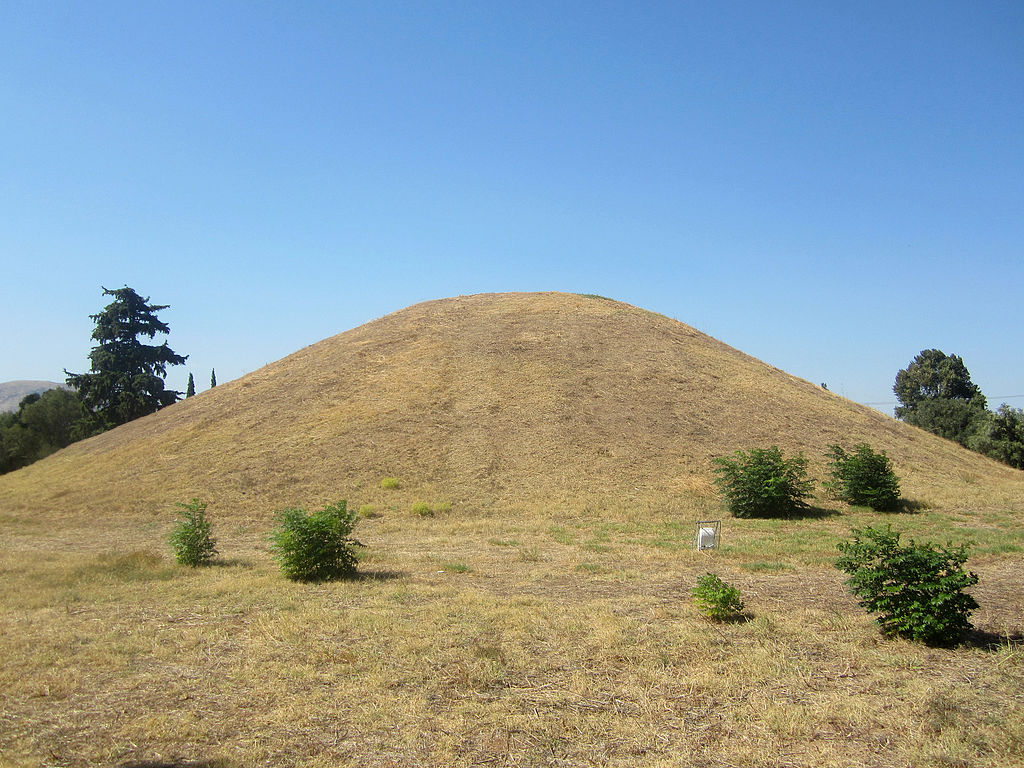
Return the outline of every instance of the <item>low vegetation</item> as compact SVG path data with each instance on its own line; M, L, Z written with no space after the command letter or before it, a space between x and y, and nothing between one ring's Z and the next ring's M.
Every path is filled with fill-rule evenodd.
M271 537L272 548L283 572L289 578L296 581L315 582L351 577L356 573L357 559L354 548L356 544L350 535L357 521L357 512L348 509L345 500L308 514L303 508L291 508L280 511L277 516L278 525Z
M976 600L963 590L978 583L978 576L962 569L968 558L968 545L940 547L930 543L917 543L912 540L906 545L900 545L900 534L888 526L884 528L868 527L860 530L854 529L852 540L838 544L841 556L835 566L849 575L848 585L865 609L878 614L877 621L887 635L907 638L935 645L951 645L959 641L972 628L968 615L979 606Z
M699 578L696 586L691 591L696 605L699 611L708 618L717 621L735 621L741 617L744 606L739 589L725 582L717 574L707 573Z
M866 443L856 445L852 453L848 453L838 444L831 446L828 455L831 460L829 471L831 479L825 486L835 497L850 504L866 506L877 511L892 511L898 507L900 499L899 480L885 451L876 452Z
M766 449L755 448L748 451L736 451L732 457L715 458L717 476L716 483L725 499L729 511L736 517L743 518L760 517L789 517L807 508L806 498L811 494L812 484L807 477L807 461L801 454L786 459L777 446Z
M434 512L430 505L422 501L417 501L412 504L410 509L411 509L412 514L422 517L429 517L434 515Z
M194 567L208 564L217 553L216 542L212 535L212 526L206 515L207 504L194 497L189 503L179 503L179 520L172 531L169 538L174 557L179 564Z

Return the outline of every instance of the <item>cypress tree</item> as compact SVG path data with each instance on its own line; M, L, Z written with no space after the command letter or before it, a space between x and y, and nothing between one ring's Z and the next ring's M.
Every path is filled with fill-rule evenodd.
M188 378L186 392L185 397L187 398L191 397L195 395L195 388L193 375L190 371Z

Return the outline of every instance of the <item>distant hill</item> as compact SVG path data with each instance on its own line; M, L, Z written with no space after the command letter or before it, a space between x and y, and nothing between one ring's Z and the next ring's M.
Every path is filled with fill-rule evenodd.
M54 388L65 388L66 384L48 381L17 380L0 383L0 412L11 412L16 411L21 400L28 395L36 393L41 393Z
M353 503L393 504L405 510L412 501L451 502L454 510L502 511L549 509L560 514L614 507L639 511L716 504L712 458L743 448L779 446L787 453L803 451L820 478L830 443L851 447L862 440L889 452L907 493L925 503L964 505L986 487L1000 486L1009 497L1024 498L1023 474L752 358L678 321L616 301L564 293L468 295L415 305L310 346L254 372L61 451L33 465L0 478L0 507L112 514L148 514L196 496L216 506L221 514L260 518L285 505L315 505L344 498ZM402 488L389 492L379 487L382 476L398 477Z

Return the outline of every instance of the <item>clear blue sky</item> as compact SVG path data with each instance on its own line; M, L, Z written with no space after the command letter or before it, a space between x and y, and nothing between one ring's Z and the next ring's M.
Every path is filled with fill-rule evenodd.
M0 269L3 285L0 379L63 379L62 369L86 371L92 324L88 317L107 303L100 288L128 285L164 305L170 346L191 359L167 379L181 390L190 369L202 391L213 367L224 383L309 344L421 300L478 292L552 290L599 293L674 317L756 357L861 402L891 402L894 375L925 347L960 355L989 399L1024 392L1024 2L478 2L59 2L8 0L0 5Z

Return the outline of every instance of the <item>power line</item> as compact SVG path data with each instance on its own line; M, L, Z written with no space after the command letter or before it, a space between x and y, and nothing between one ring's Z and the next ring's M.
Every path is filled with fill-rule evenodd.
M999 396L986 396L986 400L991 401L1017 399L1024 398L1024 394L1019 395ZM863 402L860 404L869 405L897 405L899 401L887 401L883 402Z

